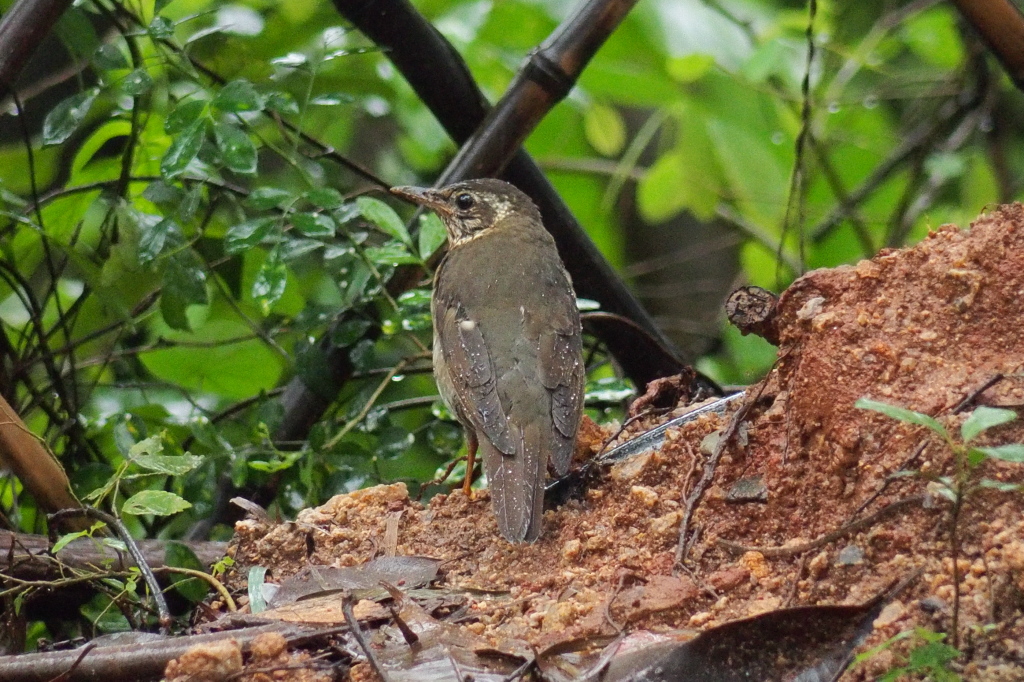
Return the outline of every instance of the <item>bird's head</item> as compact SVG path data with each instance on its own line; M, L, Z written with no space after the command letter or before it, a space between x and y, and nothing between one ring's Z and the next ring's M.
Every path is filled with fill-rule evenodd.
M495 179L474 179L453 184L436 189L412 187L395 187L390 190L392 194L434 210L445 225L451 247L456 247L469 241L491 229L501 227L510 217L521 216L527 223L542 224L539 211L527 195L509 183Z

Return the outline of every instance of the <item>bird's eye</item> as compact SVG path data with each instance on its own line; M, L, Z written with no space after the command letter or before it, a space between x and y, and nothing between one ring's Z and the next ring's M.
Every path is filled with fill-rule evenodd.
M461 193L455 197L455 204L458 209L463 210L467 210L473 207L475 203L474 197L468 193Z

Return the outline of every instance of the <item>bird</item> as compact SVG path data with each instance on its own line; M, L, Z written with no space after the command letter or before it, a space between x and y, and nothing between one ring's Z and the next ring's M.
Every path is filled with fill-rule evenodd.
M501 180L488 178L463 181L439 188L393 187L392 194L435 211L445 226L449 247L434 275L431 311L433 322L433 368L440 395L465 430L468 460L465 491L469 494L475 454L479 447L490 489L492 506L500 533L511 543L534 542L541 534L546 473L549 461L558 476L568 471L582 414L585 376L580 315L572 283L536 205L519 188Z

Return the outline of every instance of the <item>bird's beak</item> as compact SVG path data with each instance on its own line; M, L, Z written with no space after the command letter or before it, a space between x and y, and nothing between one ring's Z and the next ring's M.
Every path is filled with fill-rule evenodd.
M408 186L391 187L390 192L394 195L413 203L427 207L441 214L446 215L451 212L447 203L434 189Z

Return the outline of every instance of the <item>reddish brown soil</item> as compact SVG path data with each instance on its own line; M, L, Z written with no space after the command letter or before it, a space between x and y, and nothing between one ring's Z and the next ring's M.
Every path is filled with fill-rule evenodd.
M240 566L272 566L272 579L286 578L308 563L352 566L385 552L441 558L444 586L474 588L469 618L459 628L492 642L525 641L538 647L593 632L703 628L790 605L860 603L919 568L924 572L878 619L870 645L916 626L949 632L954 604L950 533L952 504L934 493L922 501L900 502L930 492L927 478L954 472L951 451L928 432L852 406L864 396L933 414L955 434L969 411L953 415L954 406L998 373L1006 377L976 397L979 404L1020 409L1024 402L1024 206L1012 204L978 220L968 232L945 226L914 248L883 253L858 265L808 273L784 293L779 304L780 360L765 384L751 389L759 398L720 462L690 524L698 537L682 569L674 562L685 498L700 475L715 438L731 417L709 416L671 433L662 451L617 465L580 500L546 514L543 537L533 545L511 545L499 537L485 490L469 501L460 491L434 498L426 506L410 500L403 485L381 486L338 497L286 524L238 523L235 556ZM968 495L958 523L961 579L957 641L964 655L957 664L967 680L1024 680L1024 493L978 489ZM728 494L737 480L760 475L767 489L767 502L730 503ZM849 672L843 680L871 679L898 662L906 642ZM1024 483L1024 465L989 461L973 477ZM988 431L981 443L1024 442L1024 420ZM813 540L886 508L855 531L816 545ZM924 473L885 483L888 476L902 468ZM587 436L592 446L603 434L591 427ZM398 529L397 540L385 538L388 524ZM921 442L925 450L908 463ZM637 424L629 435L652 425Z

